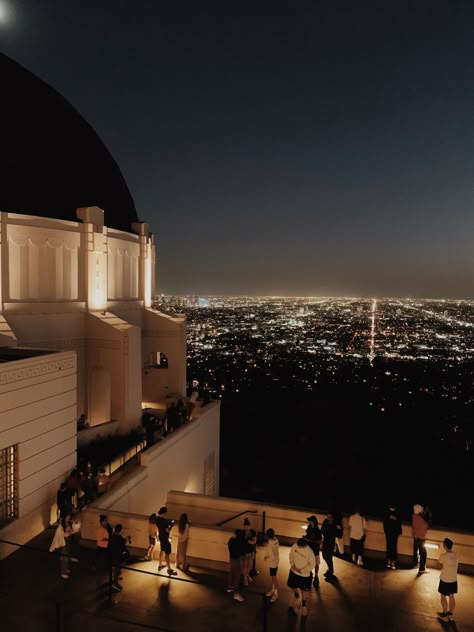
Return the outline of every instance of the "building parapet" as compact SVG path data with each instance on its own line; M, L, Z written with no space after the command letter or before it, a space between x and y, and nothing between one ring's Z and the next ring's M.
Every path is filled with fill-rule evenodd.
M187 556L191 563L217 570L228 570L228 555L227 542L233 530L242 527L244 517L248 517L253 527L261 533L270 526L274 529L282 545L290 545L303 534L308 513L315 514L321 523L325 514L309 509L263 504L245 500L170 491L167 497L168 516L177 520L182 513L186 513L191 523ZM427 544L434 548L428 548L428 566L435 566L441 552L443 539L448 536L454 541L459 561L459 572L474 575L474 534L460 531L434 527L428 531ZM113 524L120 522L127 528L126 534L131 536L132 544L138 554L144 554L148 546L148 516L115 511L109 508L108 513L109 521ZM369 558L383 558L385 554L385 539L381 520L367 518L367 537L365 545L365 556ZM89 508L83 512L82 537L85 546L93 546L99 517L103 510ZM408 563L412 560L413 542L410 525L405 523L399 541L399 556L402 562ZM350 543L348 526L346 517L343 521L344 531L344 543L348 547ZM172 533L172 551L176 551L177 533ZM226 520L223 526L216 524Z

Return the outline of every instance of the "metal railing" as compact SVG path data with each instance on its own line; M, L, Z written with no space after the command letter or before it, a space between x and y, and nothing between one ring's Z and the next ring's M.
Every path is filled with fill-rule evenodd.
M74 613L85 614L96 620L102 618L113 621L117 623L131 626L130 631L138 629L151 630L157 630L161 632L178 632L176 628L164 627L107 615L101 610L94 612L85 607L72 607ZM66 616L71 616L71 601L50 600L51 618L54 618L55 625L51 632L64 632L69 625L65 621ZM164 579L170 581L203 586L207 584L198 580L135 568L128 563L120 564L120 569ZM78 561L75 555L57 550L52 553L48 550L27 544L22 544L8 540L0 539L0 543L44 554L58 558L63 557ZM114 599L113 584L113 573L114 565L109 555L108 566L108 587L107 594L101 605L111 610L118 602ZM267 632L267 621L268 599L265 592L249 591L262 596L262 632ZM20 599L24 605L28 600L31 604L35 601L22 594ZM145 561L144 557L130 556L135 561ZM45 605L44 598L40 604Z
M255 514L259 512L256 510L247 509L234 515L224 520L217 523L216 522L216 526L222 526L235 519L249 513Z

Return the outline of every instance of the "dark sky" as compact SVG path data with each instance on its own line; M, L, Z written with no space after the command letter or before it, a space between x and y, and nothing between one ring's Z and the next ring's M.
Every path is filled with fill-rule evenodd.
M0 24L0 49L60 91L92 125L118 162L135 200L140 219L149 223L157 242L157 291L166 293L452 297L474 298L473 128L474 114L474 0L357 0L230 1L172 0L0 0L7 17Z

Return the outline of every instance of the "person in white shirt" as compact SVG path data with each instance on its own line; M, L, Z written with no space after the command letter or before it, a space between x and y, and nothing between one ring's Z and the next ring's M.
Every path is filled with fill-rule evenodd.
M289 556L290 569L287 583L288 587L293 590L295 599L293 607L295 614L297 614L301 607L301 616L306 617L308 613L306 595L311 590L312 580L312 572L316 563L314 554L307 541L304 537L299 539L290 549Z
M187 549L188 545L190 524L186 513L181 513L178 523L178 538L176 558L176 568L180 568L181 570L186 571L190 568L187 562Z
M199 391L195 389L193 389L188 399L187 408L187 421L190 421L192 419L193 411L195 410L199 396Z
M68 580L70 571L69 567L68 540L72 532L72 522L70 514L66 514L61 517L49 549L50 552L59 552L60 568L61 579Z
M366 522L364 517L360 513L358 509L356 508L353 514L349 518L350 541L352 557L352 561L358 563L356 564L363 567L363 549L366 532Z
M452 621L455 607L455 595L458 591L457 576L458 566L458 562L456 554L452 550L454 542L448 538L444 538L443 545L445 552L439 556L439 565L441 570L440 574L438 591L440 594L440 598L442 611L438 614L441 619L445 621ZM449 609L448 606L448 598L449 600Z
M271 528L267 528L266 535L267 541L264 556L264 560L268 567L270 576L272 583L272 588L266 594L266 596L270 597L270 603L274 603L278 598L278 583L277 576L279 561L279 541L275 536L275 531Z

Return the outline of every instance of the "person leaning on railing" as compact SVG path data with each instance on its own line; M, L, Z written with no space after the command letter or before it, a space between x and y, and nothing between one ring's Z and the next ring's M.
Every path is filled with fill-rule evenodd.
M102 514L99 517L99 526L97 530L96 543L96 552L94 570L98 570L103 572L108 569L109 561L109 545L112 534L112 528L106 515Z
M104 467L100 467L96 480L96 492L98 497L105 493L109 489L110 485L110 477L107 475Z

